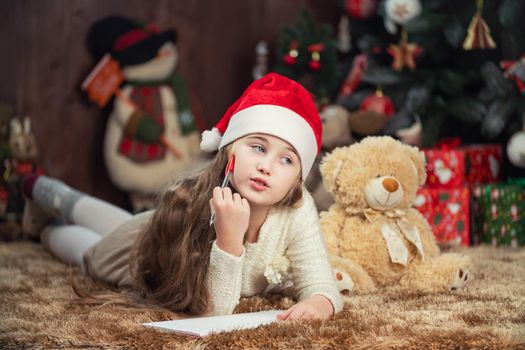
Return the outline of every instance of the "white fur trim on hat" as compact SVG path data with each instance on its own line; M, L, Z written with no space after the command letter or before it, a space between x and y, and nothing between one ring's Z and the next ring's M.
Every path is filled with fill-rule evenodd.
M200 147L203 151L208 152L212 152L218 150L222 138L217 128L213 127L211 131L210 130L206 130L202 132L202 137L200 145Z
M308 174L314 162L318 149L317 141L313 130L309 123L302 117L298 114L290 109L281 106L266 104L252 106L241 110L232 116L220 142L219 149L225 146L241 137L254 133L268 134L283 139L292 145L299 155L302 167L302 179L304 180Z

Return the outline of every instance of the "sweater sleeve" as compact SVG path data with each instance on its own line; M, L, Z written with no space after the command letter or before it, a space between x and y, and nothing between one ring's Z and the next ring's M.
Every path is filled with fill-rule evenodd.
M240 299L241 289L242 271L245 253L244 250L241 256L234 256L227 253L220 249L214 240L210 255L210 261L207 279L207 284L210 294L213 307L212 315L224 315L231 314L238 303Z
M324 296L330 300L334 308L335 313L339 312L342 308L343 304L342 298L337 288L336 283L331 266L329 262L324 240L322 238L319 221L319 217L312 198L308 192L303 187L304 195L304 202L302 206L295 211L294 216L291 221L290 233L291 235L286 254L290 260L293 282L298 294L298 300L303 300L315 295L319 294Z

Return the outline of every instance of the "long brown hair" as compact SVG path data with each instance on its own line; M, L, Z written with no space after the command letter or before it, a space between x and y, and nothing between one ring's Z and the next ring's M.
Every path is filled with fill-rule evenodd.
M131 271L142 298L164 308L193 315L199 315L208 312L212 307L206 282L212 243L215 238L215 229L209 226L210 211L209 202L213 188L221 182L228 159L229 146L220 150L210 164L194 174L178 181L165 191L152 218L137 240L132 251L130 263ZM299 175L297 182L276 206L295 206L302 199L302 182Z

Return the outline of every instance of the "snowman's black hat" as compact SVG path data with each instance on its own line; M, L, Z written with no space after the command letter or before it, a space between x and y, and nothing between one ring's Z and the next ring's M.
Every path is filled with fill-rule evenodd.
M175 43L177 38L176 31L172 29L160 33L158 29L154 24L142 25L125 17L117 16L109 16L94 23L89 32L87 40L87 45L93 56L97 61L103 57L106 53L110 53L112 57L118 61L122 67L123 66L138 64L146 62L154 58L161 46L167 42L171 42Z

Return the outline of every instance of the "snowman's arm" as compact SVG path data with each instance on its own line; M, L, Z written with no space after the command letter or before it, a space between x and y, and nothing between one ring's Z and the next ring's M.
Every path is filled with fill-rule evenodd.
M122 127L125 129L134 113L136 114L141 112L135 104L133 104L129 97L131 93L132 87L128 85L123 87L120 92L116 97L114 101L114 111L113 116L116 120Z
M133 88L129 85L123 87L117 96L114 103L114 112L112 116L121 127L125 133L135 138L149 143L163 141L160 139L164 129L152 118L148 117L144 111L134 103L133 103L129 97ZM173 150L176 154L180 153Z

